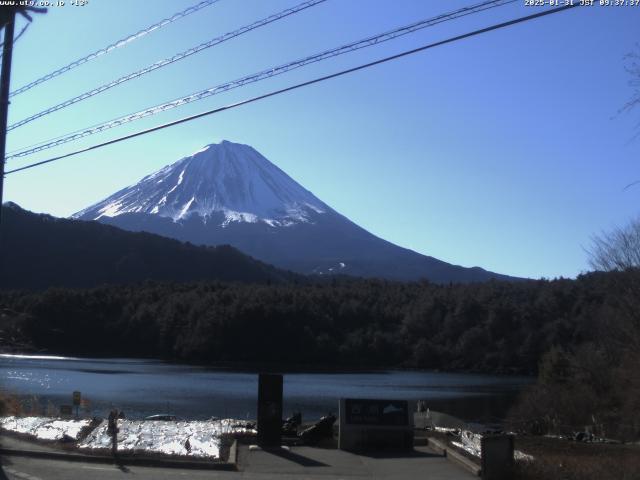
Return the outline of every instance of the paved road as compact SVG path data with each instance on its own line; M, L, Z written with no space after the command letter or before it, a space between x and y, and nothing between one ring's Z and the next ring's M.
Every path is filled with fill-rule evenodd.
M232 472L225 472L198 470L188 470L139 467L120 467L104 464L88 464L84 463L22 457L5 457L2 460L4 475L0 474L0 479L17 480L84 480L88 479L97 480L110 480L115 479L134 478L141 480L155 480L189 478L194 480L207 479L235 479L239 480L237 475Z
M417 447L411 454L394 456L358 455L333 449L298 447L274 452L259 450L251 450L246 446L241 446L238 453L239 472L208 470L124 466L12 456L3 456L2 461L4 476L0 471L0 480L84 480L88 478L95 480L130 479L134 477L138 480L158 480L180 478L198 479L269 480L281 479L336 480L341 479L410 480L427 477L431 480L468 480L476 477L425 447Z
M244 470L244 478L254 479L273 479L285 477L299 479L354 479L363 478L379 480L412 480L422 478L433 480L465 480L477 478L440 455L436 454L427 447L415 447L414 451L408 454L388 455L358 455L338 450L306 447L295 447L288 451L272 452L239 450L239 466Z

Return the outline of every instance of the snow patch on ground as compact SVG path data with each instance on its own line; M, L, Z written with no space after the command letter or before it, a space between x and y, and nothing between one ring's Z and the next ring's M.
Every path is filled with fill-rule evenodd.
M210 147L210 145L208 145L196 151L191 155L192 157L200 153L206 152Z
M195 197L191 197L191 199L186 203L185 203L177 217L179 219L185 216L193 202L195 201Z
M256 434L255 430L251 429L246 422L231 419L195 421L160 421L118 420L118 450L125 452L144 452L205 458L220 458L221 436L235 433L246 434ZM105 420L77 446L81 449L111 449L111 438L107 431L108 422Z
M305 206L311 209L316 212L316 213L321 214L325 213L325 210L320 208L317 206L311 203L305 203Z
M235 434L245 434L254 435L258 433L253 428L253 424L243 421L231 419L221 419L202 421L151 421L118 419L118 450L122 452L153 453L215 459L220 457L223 436ZM0 418L0 428L9 431L29 435L40 440L61 440L66 436L78 441L81 430L90 425L91 420L61 419L46 417L21 417L9 416ZM104 419L88 436L78 443L78 448L86 451L111 449L111 438L107 431L108 422Z
M527 454L519 450L514 450L514 459L517 461L527 461L525 462L534 461L535 459L534 455Z
M225 227L232 222L240 222L255 223L258 221L258 217L252 213L227 210L224 210L225 219L221 225Z
M102 209L98 210L100 215L95 218L95 221L103 216L112 217L116 216L121 213L120 209L123 205L119 202L116 202L105 205Z
M467 452L476 457L481 458L481 441L483 435L464 430L460 432L461 443L455 441L451 442L453 445ZM535 457L518 450L514 450L514 459L517 461L533 461Z
M40 440L61 440L65 435L77 440L82 428L89 426L91 420L68 420L56 419L48 417L20 417L10 416L0 418L0 428L13 432L31 435Z

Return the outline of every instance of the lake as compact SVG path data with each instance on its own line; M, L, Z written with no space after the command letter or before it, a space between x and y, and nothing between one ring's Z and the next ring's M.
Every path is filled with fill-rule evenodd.
M159 413L168 413L187 419L206 419L213 417L256 418L257 388L257 373L173 364L148 359L109 359L19 355L0 355L0 389L23 396L36 396L40 406L71 404L72 392L77 389L88 402L80 414L106 417L110 408L123 409L128 418L136 419ZM521 389L533 380L528 377L413 371L379 371L363 373L293 373L284 375L284 415L288 416L294 411L301 411L306 422L331 412L337 414L339 398L388 398L426 401L431 409L445 412L470 421L490 422L502 417Z

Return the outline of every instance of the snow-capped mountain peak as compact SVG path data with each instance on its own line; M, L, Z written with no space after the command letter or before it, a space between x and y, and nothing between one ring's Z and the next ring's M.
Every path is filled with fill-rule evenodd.
M106 217L114 217L128 213L146 213L170 218L177 221L196 215L201 216L205 222L214 214L223 214L222 227L232 222L265 223L271 226L287 226L302 222L308 222L313 214L325 213L331 209L325 204L250 146L224 140L219 143L210 144L192 154L145 177L137 183L114 194L106 199L75 214L73 218L96 220Z
M231 245L259 260L299 273L321 275L347 275L405 280L428 279L435 282L476 281L504 277L478 268L464 268L400 247L375 236L325 204L250 146L224 141L208 145L192 154L145 177L137 183L74 215L79 220L94 220L130 231L144 231L198 245Z

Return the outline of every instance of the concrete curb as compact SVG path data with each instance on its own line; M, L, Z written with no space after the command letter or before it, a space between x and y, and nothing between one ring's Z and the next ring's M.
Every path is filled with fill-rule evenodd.
M427 444L432 450L436 451L436 453L446 456L446 451L447 453L446 447L443 443L437 440L430 438L427 439Z
M237 458L238 442L235 438L230 448L228 459L227 458L227 463L234 465L235 468L237 468Z
M231 448L230 455L234 457L234 462L223 462L199 461L185 460L127 456L126 455L120 456L117 460L109 456L91 455L72 453L66 453L0 448L0 455L7 456L17 456L55 460L94 463L119 464L125 465L167 468L202 469L235 471L236 467L235 461L236 455L236 444L235 441Z
M458 464L473 474L477 476L481 476L481 467L463 455L449 448L446 454L447 458Z
M447 459L468 471L476 476L481 476L481 467L471 460L440 441L429 437L428 442L429 447L439 453L443 454Z

